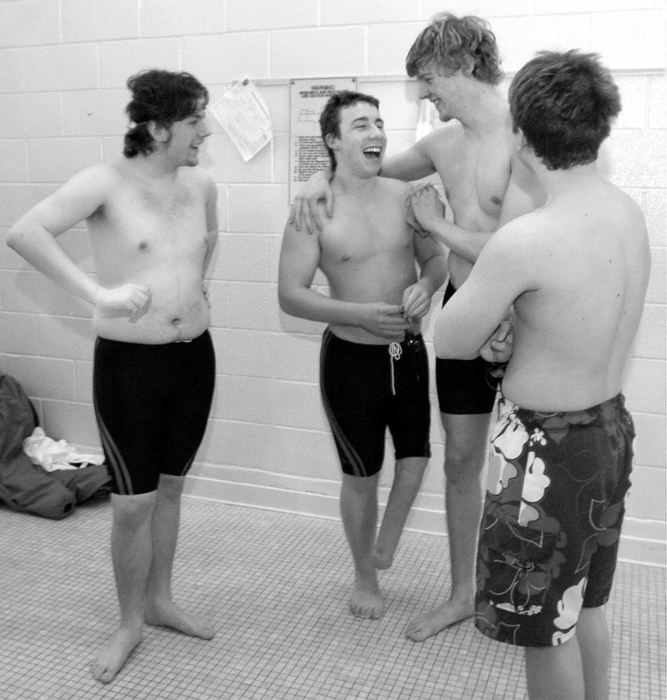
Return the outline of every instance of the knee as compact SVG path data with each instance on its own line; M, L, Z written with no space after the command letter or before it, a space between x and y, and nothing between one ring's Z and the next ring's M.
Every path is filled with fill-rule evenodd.
M151 492L147 494L120 496L114 496L112 499L113 515L113 524L116 529L133 531L138 529L152 518L156 499L156 492Z
M168 474L161 474L158 484L158 494L160 498L166 498L174 500L180 499L184 486L184 477L176 476Z

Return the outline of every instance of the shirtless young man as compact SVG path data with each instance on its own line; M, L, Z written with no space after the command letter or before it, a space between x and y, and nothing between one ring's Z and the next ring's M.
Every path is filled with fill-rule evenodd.
M442 207L433 188L420 191L411 204L419 225L448 246L449 283L445 295L445 304L468 275L480 251L497 227L504 207L503 217L534 207L524 186L509 186L513 139L508 104L498 84L502 77L495 38L484 20L472 16L461 18L442 12L418 35L406 58L407 73L419 79L419 98L431 100L445 126L424 137L404 152L386 159L381 170L383 176L415 181L438 171L455 220L452 224L443 218ZM481 473L485 463L490 416L497 393L491 365L478 357L468 360L436 361L436 377L442 424L445 432L445 500L452 580L450 596L442 604L411 621L405 630L408 637L417 642L473 615L475 546L482 504ZM327 216L333 211L333 196L325 173L314 175L298 196L291 216L312 231L323 224L316 201L325 197Z
M203 437L214 387L215 359L209 332L209 308L201 284L217 240L216 189L210 177L197 166L199 148L209 133L204 119L208 92L191 74L153 70L135 75L127 81L133 97L126 110L133 124L125 136L124 156L112 164L88 167L24 215L10 231L7 243L54 282L93 305L93 325L96 335L93 388L96 416L106 459L111 471L113 523L111 537L111 553L120 607L120 626L91 664L94 677L104 683L112 681L142 637L142 623L168 626L186 634L210 640L215 632L208 622L177 607L171 596L171 575L177 539L183 481ZM95 280L78 268L59 245L55 238L83 220L87 222L97 275Z
M430 299L446 277L444 249L428 237L420 238L407 224L406 200L410 189L408 184L378 176L387 142L376 98L345 90L331 96L320 118L322 135L330 155L334 172L332 181L337 203L335 215L313 236L287 223L282 244L278 285L280 304L285 313L329 324L323 335L320 381L322 396L342 465L341 516L355 566L355 581L349 605L355 616L376 619L384 614L384 605L378 585L377 568L386 568L391 562L409 511L419 490L430 453L430 418L427 353L419 328L430 307ZM376 538L378 507L377 492L387 426L393 436L396 458L395 476L380 531ZM318 266L329 279L330 297L310 288Z
M525 647L527 681L530 698L607 699L610 645L604 607L610 594L631 468L633 425L622 395L623 370L642 312L651 261L644 219L635 201L601 176L596 163L600 144L609 134L611 122L620 109L618 89L595 55L542 52L517 73L508 92L519 156L548 195L544 206L503 226L486 245L467 280L438 317L434 337L436 352L440 357L473 358L510 307L514 307L514 351L503 379L504 413L493 432L492 445L502 464L498 473L490 473L478 548L476 627L490 638Z

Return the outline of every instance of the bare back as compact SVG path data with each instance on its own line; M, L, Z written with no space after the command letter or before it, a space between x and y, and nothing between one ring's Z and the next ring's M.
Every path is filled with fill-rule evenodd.
M643 218L636 203L610 183L599 177L582 186L575 186L558 195L545 207L522 218L521 225L530 228L534 241L525 252L536 287L524 292L515 300L515 351L503 382L503 391L507 397L521 406L537 410L574 410L591 407L621 392L624 368L642 313L650 265L649 247Z
M87 219L99 283L108 288L131 282L148 286L152 300L146 314L135 321L128 320L127 316L105 315L96 310L93 319L95 332L102 337L130 342L149 343L164 343L176 340L188 340L201 334L209 325L209 308L202 289L203 268L207 249L207 177L199 168L181 167L174 174L174 178L156 181L143 178L135 172L131 160L108 167L105 175L105 200L103 205Z
M354 192L336 193L336 206L333 218L325 218L325 226L320 235L321 254L319 264L329 282L331 296L337 300L360 302L380 302L401 305L403 291L417 280L414 233L407 224L405 203L410 187L405 183L379 176L372 191L361 194ZM357 326L331 324L332 331L340 337L353 342L372 344L387 343ZM418 322L415 322L414 331L418 331Z

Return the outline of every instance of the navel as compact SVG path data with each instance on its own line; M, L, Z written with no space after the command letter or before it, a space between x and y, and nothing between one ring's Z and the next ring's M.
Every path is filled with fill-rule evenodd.
M139 244L138 248L143 251L147 249L148 247L148 243L145 241L141 241Z
M172 317L171 324L174 326L178 326L181 322L181 318L179 317L174 317L173 319Z

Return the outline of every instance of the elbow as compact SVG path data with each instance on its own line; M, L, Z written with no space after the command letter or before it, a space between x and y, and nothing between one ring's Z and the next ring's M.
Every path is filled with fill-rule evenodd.
M7 235L5 240L7 245L15 251L20 238L21 234L17 226L11 227Z
M278 288L278 300L280 309L285 313L289 315L295 315L295 305L292 296L285 290Z

